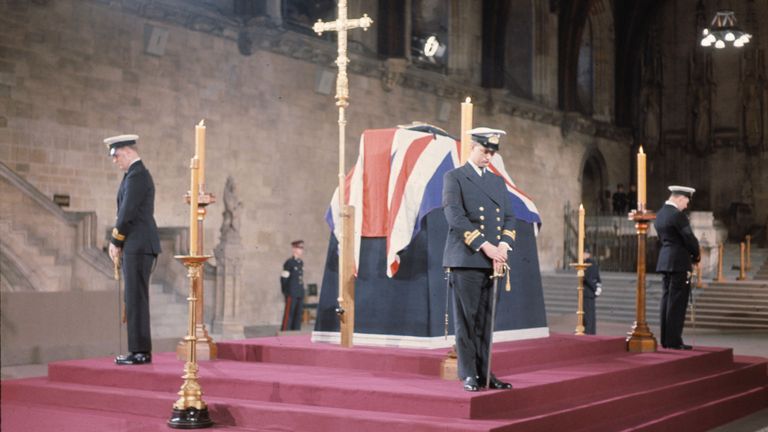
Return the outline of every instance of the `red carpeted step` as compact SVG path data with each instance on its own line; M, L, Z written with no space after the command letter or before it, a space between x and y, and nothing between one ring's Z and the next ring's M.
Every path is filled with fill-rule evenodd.
M581 430L618 430L642 426L654 430L668 423L654 421L662 417L672 424L684 420L700 430L699 426L721 424L733 418L732 412L747 414L767 404L768 378L765 359L733 358L731 349L698 347L692 351L661 350L654 353L627 353L620 338L578 337L568 335L549 338L549 345L530 340L500 344L493 354L496 374L516 385L512 391L463 392L458 381L445 381L413 367L420 355L425 362L433 361L433 354L417 350L394 350L379 348L355 358L359 361L371 360L374 366L358 365L348 368L315 366L312 359L291 362L215 360L199 363L200 382L213 419L220 425L255 430L337 431L342 430L498 431ZM151 365L119 367L109 358L57 362L49 365L49 378L3 382L3 403L25 403L144 416L165 424L182 381L183 365L172 353L157 353ZM268 349L275 359L286 358L286 352L309 357L339 348L320 344L318 350L304 348L299 340L283 349L274 340ZM341 359L334 354L325 356L325 360Z
M549 409L553 402L552 394L562 395L554 401L568 402L583 395L582 386L589 385L590 394L610 394L620 388L625 389L628 375L640 386L654 385L655 380L664 380L667 376L684 377L686 372L702 374L727 368L732 362L731 351L726 349L708 350L702 348L695 351L664 351L639 355L622 351L610 355L580 359L567 359L535 367L529 366L519 369L507 359L494 359L499 375L516 386L516 392L501 392L472 394L462 391L458 382L416 375L272 364L258 364L222 360L200 363L200 382L207 395L238 398L246 400L279 400L286 403L306 404L374 411L388 411L409 414L467 418L489 418L498 416L511 406L515 406L517 411L536 413ZM108 359L99 359L51 363L48 376L55 381L87 384L92 383L108 386L170 392L177 392L183 363L176 360L172 353L156 355L154 364L136 367L117 367Z
M329 408L320 406L287 404L277 401L252 401L210 396L204 396L212 418L218 426L236 426L245 430L260 430L323 431L356 430L376 432L395 431L488 431L499 425L498 421L482 421L357 410L342 408ZM50 382L43 378L9 381L10 386L4 389L4 404L8 402L18 405L40 403L41 396L48 401L48 406L89 410L94 416L103 411L154 418L164 425L170 415L175 395L159 392L135 390L127 391L115 388L66 383ZM56 431L77 430L62 427Z
M712 425L720 424L733 418L732 411L720 412L721 405L736 408L745 414L758 409L768 393L764 363L749 363L721 373L666 385L652 386L644 391L625 393L625 389L619 387L612 397L598 397L592 394L589 387L582 389L583 401L572 405L537 413L519 411L515 405L506 405L507 419L472 420L369 411L315 406L308 400L304 405L286 403L279 400L262 401L242 400L205 395L213 417L219 425L234 425L245 428L274 426L284 430L330 431L343 430L389 431L394 430L446 431L499 430L522 431L577 429L621 430L627 425L653 423L653 419L682 417L708 403L714 408L707 411L707 427L698 427L697 418L689 419L686 430L704 430ZM51 404L74 406L81 409L112 410L127 414L142 414L165 422L176 394L165 392L135 390L48 381L37 379L4 382L4 401L38 403L49 397ZM520 392L515 390L509 392L485 392L476 396L489 402L501 396ZM550 398L557 400L565 396L558 393L550 393ZM762 382L763 388L755 387Z
M746 365L706 377L698 377L666 385L653 386L640 391L617 394L611 397L595 397L580 405L551 410L546 416L529 417L517 423L520 428L515 430L562 430L566 424L569 430L631 430L638 425L652 423L661 418L676 418L682 416L688 417L688 425L680 431L704 431L736 418L732 412L721 411L721 407L741 406L742 415L759 410L761 402L765 408L768 389L765 373L765 363ZM706 419L688 415L706 404L710 404ZM666 428L662 430L677 430Z
M336 345L317 343L312 343L307 335L296 335L222 342L217 344L219 358L251 362L331 367L347 369L358 369L419 374L439 377L442 360L446 357L448 349L411 349L356 346L353 350ZM520 366L530 365L539 366L549 362L561 360L563 352L568 352L569 358L573 359L625 350L625 342L623 338L607 337L583 337L571 335L554 334L549 337L509 342L494 343L494 360L504 361L508 359Z

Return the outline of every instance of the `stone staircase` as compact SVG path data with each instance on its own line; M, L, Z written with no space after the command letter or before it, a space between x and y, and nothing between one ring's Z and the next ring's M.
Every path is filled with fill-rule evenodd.
M720 283L714 282L707 284L702 288L695 291L695 326L703 328L738 329L768 329L768 280L764 281L728 281ZM691 318L691 312L689 307L689 321Z
M636 320L636 275L628 273L600 272L603 283L603 292L596 302L596 310L598 321L625 323L629 326ZM552 273L542 273L542 280L547 314L562 314L573 313L575 319L577 308L577 277L575 272L556 272ZM648 274L646 278L646 320L651 325L658 325L659 319L657 311L661 295L661 277L654 274Z
M3 263L8 260L8 265L3 266L3 274L7 279L7 283L19 290L30 291L38 290L53 291L68 291L72 274L72 260L61 256L56 248L48 246L44 240L34 235L30 230L15 228L9 219L0 219L0 244L2 248ZM14 268L18 271L8 271ZM13 253L9 253L12 249Z

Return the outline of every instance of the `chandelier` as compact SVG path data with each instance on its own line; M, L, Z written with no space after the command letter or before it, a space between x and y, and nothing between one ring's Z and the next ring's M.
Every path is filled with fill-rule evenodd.
M726 42L737 48L741 47L748 43L752 37L752 35L743 31L737 25L734 12L730 10L722 10L717 12L711 23L711 28L704 28L702 31L701 46L708 47L714 44L715 48L722 49L726 47Z

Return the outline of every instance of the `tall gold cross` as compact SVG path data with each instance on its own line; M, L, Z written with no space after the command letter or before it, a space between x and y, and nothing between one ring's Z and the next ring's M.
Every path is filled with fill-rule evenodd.
M319 35L326 31L334 31L338 32L338 54L336 62L339 69L336 88L336 92L337 106L344 107L348 106L348 102L349 92L348 88L347 67L349 60L347 53L347 30L361 28L365 31L371 26L373 20L365 14L360 19L347 19L347 0L338 0L338 19L332 22L324 22L320 19L313 25L313 30Z
M338 55L336 61L338 72L336 87L336 102L339 112L339 157L338 188L341 235L338 240L339 246L339 266L338 305L337 312L340 318L340 345L351 348L354 329L354 266L352 262L354 246L353 232L354 212L353 207L346 205L345 192L345 128L346 124L345 109L349 104L349 87L347 73L347 65L349 61L347 54L347 30L361 28L366 31L374 21L365 14L360 19L347 19L347 0L338 0L338 17L336 21L326 23L321 20L314 24L313 29L319 36L325 31L338 31Z

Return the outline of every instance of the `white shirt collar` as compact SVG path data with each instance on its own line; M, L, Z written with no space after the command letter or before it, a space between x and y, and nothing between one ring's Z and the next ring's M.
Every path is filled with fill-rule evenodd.
M478 176L482 176L484 172L484 169L482 169L472 162L471 159L468 159L467 162L474 170L478 175Z
M141 158L138 158L134 160L134 162L133 160L129 166L130 169L130 165L131 166L137 162L141 160Z
M674 207L679 210L679 209L678 205L674 202L670 200L666 200L665 203L666 205L670 205Z

